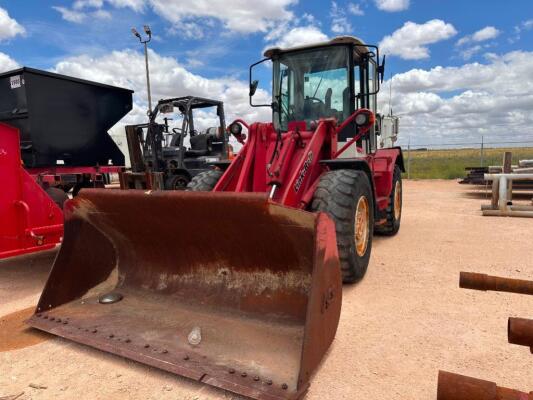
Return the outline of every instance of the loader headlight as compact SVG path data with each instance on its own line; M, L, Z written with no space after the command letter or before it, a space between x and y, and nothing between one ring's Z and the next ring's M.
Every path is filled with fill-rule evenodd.
M242 127L239 123L235 122L236 123L232 123L229 127L230 132L234 135L236 136L240 136L242 132Z
M355 121L356 125L361 126L362 126L366 125L369 121L369 116L367 113L363 112L362 112L355 117Z

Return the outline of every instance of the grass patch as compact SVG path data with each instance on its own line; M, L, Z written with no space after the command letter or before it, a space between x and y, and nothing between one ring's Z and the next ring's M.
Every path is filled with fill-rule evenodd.
M447 149L443 150L411 150L410 155L410 179L455 179L465 177L465 167L476 167L481 165L480 149ZM502 165L503 153L510 150L513 154L513 164L518 164L518 161L524 159L533 159L533 147L525 148L508 148L484 149L484 166L495 165ZM408 156L408 152L404 148L404 158L407 170ZM404 174L405 179L408 174Z

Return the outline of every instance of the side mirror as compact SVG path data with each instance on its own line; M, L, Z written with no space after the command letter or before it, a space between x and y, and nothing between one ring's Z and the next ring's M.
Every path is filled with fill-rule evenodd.
M259 81L257 80L252 80L253 72L253 68L258 65L266 61L270 61L270 58L265 58L251 65L249 69L249 102L250 106L255 107L269 107L272 105L268 104L253 104L252 99L257 90Z
M250 83L249 92L249 96L252 97L256 92L258 85L259 81L257 80L255 80Z
M384 55L383 58L381 65L378 66L377 71L379 75L380 83L383 83L385 73L386 55Z

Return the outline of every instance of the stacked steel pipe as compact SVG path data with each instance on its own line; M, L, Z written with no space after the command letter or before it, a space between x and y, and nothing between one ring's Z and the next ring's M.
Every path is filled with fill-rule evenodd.
M495 383L442 371L439 371L437 400L533 400L533 391L528 393L497 386ZM460 287L462 288L486 291L499 291L529 295L533 295L533 281L504 278L483 274L467 272L460 272ZM521 318L510 317L508 321L508 343L529 347L533 354L533 320Z
M462 288L486 291L499 291L529 295L533 295L533 281L504 278L484 274L465 272L461 272L460 277L460 287ZM508 321L508 343L530 347L531 352L533 353L533 320L521 318L514 318L510 317Z

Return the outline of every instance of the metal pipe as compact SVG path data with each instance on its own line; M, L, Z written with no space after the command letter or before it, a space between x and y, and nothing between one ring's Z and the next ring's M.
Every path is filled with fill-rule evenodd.
M508 189L507 191L508 183L507 179L505 176L501 176L499 180L499 209L502 213L503 212L507 211L507 199Z
M151 87L150 82L149 70L148 51L148 41L144 41L144 42L145 64L146 68L147 92L148 90L148 101L149 111L151 114L152 108Z
M527 346L531 348L533 353L533 320L520 318L509 318L508 323L508 341L509 343L523 346Z
M498 209L499 210L484 210L482 211L482 215L487 216L498 216L517 217L533 217L533 211L520 211L506 210L502 211Z
M492 180L499 179L502 177L504 177L510 180L532 180L533 178L533 174L525 174L507 173L495 174L487 173L485 174L484 175L484 179L487 180Z
M497 277L484 274L468 272L461 272L459 286L462 288L486 291L501 291L522 294L533 295L533 281Z
M493 382L468 377L443 371L439 371L438 382L437 400L533 400L533 392L527 393L498 386Z

